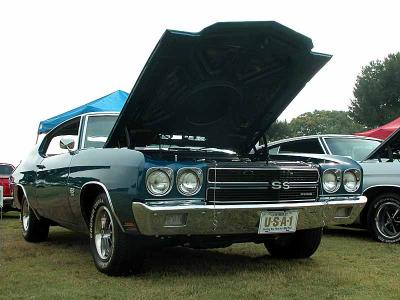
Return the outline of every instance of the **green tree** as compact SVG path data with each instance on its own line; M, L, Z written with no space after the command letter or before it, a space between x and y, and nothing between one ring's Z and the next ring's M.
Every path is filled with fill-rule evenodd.
M289 124L286 120L284 121L275 121L267 131L268 141L273 141L288 138L293 136L293 134ZM262 140L261 143L263 142Z
M351 119L346 111L340 111L314 110L316 111L304 113L293 119L290 123L290 127L292 131L295 136L307 135L320 134L351 134L355 132L364 130L364 127L356 123Z
M284 121L276 121L269 129L267 133L269 141L273 141L290 137L319 134L353 134L353 133L365 130L365 127L355 122L351 119L346 111L339 111L315 110L315 111L302 114L288 122Z
M390 54L383 60L372 61L368 65L363 67L361 72L358 76L356 82L353 92L354 96L349 107L349 114L352 119L359 123L364 125L368 128L373 128L384 124L400 116L400 52L394 54Z

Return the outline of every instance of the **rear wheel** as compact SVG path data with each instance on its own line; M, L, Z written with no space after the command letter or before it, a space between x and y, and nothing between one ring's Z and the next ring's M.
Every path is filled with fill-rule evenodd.
M373 200L369 206L367 214L367 219L368 229L373 236L377 241L388 243L394 243L400 241L400 196L396 194L389 193L380 195Z
M264 241L265 246L271 255L275 257L286 258L307 258L313 255L319 246L322 236L322 228L317 228L315 229L301 230L291 234L286 234L279 237L277 239Z
M141 249L140 244L136 243L134 238L124 233L119 226L108 206L106 195L102 192L96 199L91 211L90 222L90 246L92 255L97 269L101 272L106 274L115 276L122 275L126 275L140 271L143 263L143 252Z
M22 198L21 215L21 225L23 236L26 241L37 243L37 242L41 242L47 240L49 231L49 224L46 220L42 219L38 219L27 201L26 197Z

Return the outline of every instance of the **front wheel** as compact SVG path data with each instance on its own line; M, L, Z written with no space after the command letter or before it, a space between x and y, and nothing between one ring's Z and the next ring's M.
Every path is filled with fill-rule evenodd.
M21 217L20 215L22 233L25 240L31 242L36 243L41 242L47 240L49 231L49 224L47 220L42 219L38 219L27 201L26 197L22 198L21 213Z
M307 258L313 255L319 246L322 236L322 228L318 228L314 229L302 230L289 234L285 234L281 236L276 239L270 240L265 241L265 246L271 255L275 257L286 258Z
M389 193L380 195L373 200L370 205L368 209L367 216L367 221L368 229L373 236L377 241L388 243L394 243L400 241L400 196L396 194Z
M143 259L142 253L140 245L134 243L134 238L124 233L119 226L116 221L107 204L107 199L104 193L98 196L91 210L90 225L90 245L91 251L96 267L99 271L108 275L116 276L121 275L126 275L140 270L142 265Z

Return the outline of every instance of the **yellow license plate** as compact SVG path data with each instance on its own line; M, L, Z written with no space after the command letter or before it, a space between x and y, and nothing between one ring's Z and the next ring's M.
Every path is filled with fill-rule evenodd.
M295 232L297 224L298 216L298 211L289 210L291 211L265 211L261 212L259 228L258 233L261 234L267 234L284 233Z

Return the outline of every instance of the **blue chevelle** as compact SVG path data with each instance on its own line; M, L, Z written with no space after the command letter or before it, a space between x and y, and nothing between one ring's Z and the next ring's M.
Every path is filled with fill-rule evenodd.
M147 249L160 245L185 245L196 248L225 247L237 242L264 243L271 255L288 258L303 258L311 256L318 249L324 225L353 223L367 200L362 195L362 170L359 164L349 158L334 162L272 161L265 151L257 151L254 146L266 130L320 68L329 60L331 56L312 52L312 43L310 39L275 22L235 22L215 24L196 33L167 30L155 48L120 113L89 113L73 117L51 130L14 172L15 184L14 203L21 209L22 233L27 242L40 242L47 238L50 224L89 233L91 251L96 267L102 272L112 275L126 274L140 267Z

